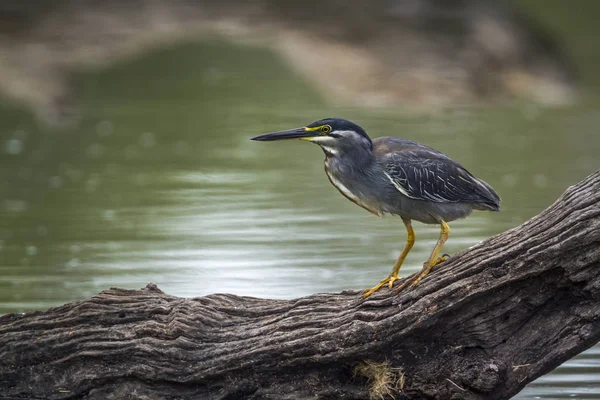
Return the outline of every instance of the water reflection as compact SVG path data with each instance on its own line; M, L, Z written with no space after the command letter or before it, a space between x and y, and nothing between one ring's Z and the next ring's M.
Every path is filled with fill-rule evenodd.
M539 399L600 399L600 347L596 346L566 362L553 372L540 378L529 385L519 394L518 398L526 400Z
M111 286L138 288L152 281L171 295L200 296L218 291L272 298L292 298L314 293L371 287L388 273L405 240L405 230L398 218L375 218L345 199L329 183L323 171L321 151L314 145L298 142L274 143L266 147L249 141L250 136L334 115L348 117L366 128L372 136L397 135L421 141L445 152L496 188L503 199L501 214L479 212L452 224L452 234L444 250L453 253L519 224L548 206L565 190L598 167L597 150L600 138L596 133L597 117L592 104L564 111L505 109L441 112L434 115L408 116L391 112L374 114L351 110L325 108L314 95L266 53L206 45L188 45L84 77L87 115L73 132L45 132L19 109L3 109L0 120L0 194L0 313L40 309L89 296ZM600 383L600 355L595 347L529 387L521 398L593 398ZM418 240L403 269L404 275L418 270L438 237L438 227L415 224ZM242 70L229 61L235 56L249 61Z

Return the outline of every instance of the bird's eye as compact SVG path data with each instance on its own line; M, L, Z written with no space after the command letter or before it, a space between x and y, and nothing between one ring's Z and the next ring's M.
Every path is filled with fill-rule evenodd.
M320 130L323 134L327 134L331 132L332 129L331 126L327 125L325 125L321 127Z

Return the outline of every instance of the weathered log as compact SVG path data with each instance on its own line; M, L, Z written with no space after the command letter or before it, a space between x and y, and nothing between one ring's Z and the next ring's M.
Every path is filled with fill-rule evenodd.
M187 299L167 295L151 284L141 290L111 289L85 300L40 312L6 315L0 318L0 398L87 399L315 399L360 399L374 396L419 399L508 399L530 382L600 340L600 170L566 191L554 205L522 225L493 237L462 252L440 266L415 289L396 295L385 289L363 302L358 291L348 291L337 294L317 294L294 300L269 300L223 294Z

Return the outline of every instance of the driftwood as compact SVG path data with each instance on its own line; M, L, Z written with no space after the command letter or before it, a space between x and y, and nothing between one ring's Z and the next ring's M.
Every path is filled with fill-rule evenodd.
M293 300L270 300L219 294L190 299L166 295L152 284L141 290L109 289L89 299L40 312L6 315L0 318L0 398L93 399L361 399L370 397L424 399L508 399L533 380L600 340L600 170L568 190L554 205L524 224L467 249L440 266L415 289L396 295L385 289L363 302L358 291L315 295Z

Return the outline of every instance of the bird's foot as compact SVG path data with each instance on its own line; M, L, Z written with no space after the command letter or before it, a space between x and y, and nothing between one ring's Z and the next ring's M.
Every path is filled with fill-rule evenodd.
M396 276L389 276L383 280L376 286L370 289L367 289L364 293L362 297L364 299L368 297L374 293L387 284L388 285L390 289L392 289L394 282L401 279Z
M426 277L433 268L434 267L438 264L446 260L447 259L444 254L443 256L442 256L438 258L430 264L427 263L429 262L424 263L423 268L419 274L413 279L412 286L413 287L417 286L421 281L424 277Z
M393 293L397 294L408 286L410 285L413 287L417 286L424 277L427 276L429 271L422 271L417 275L416 275L411 278L407 278Z
M433 268L439 264L449 259L450 257L450 255L446 253L436 259L432 264L431 268Z
M420 275L418 275L411 278L407 278L397 289L395 289L394 293L397 294L419 278Z
M445 262L450 256L447 254L445 254L439 257L429 266L425 263L421 272L417 277L413 279L412 286L414 287L418 285L423 278L427 276L432 269L443 262Z
M428 275L428 272L426 272L418 275L412 284L412 287L414 287L418 285L424 277Z
M413 287L417 286L426 275L436 266L444 262L450 258L450 254L444 254L439 257L429 266L426 263L420 273L413 277L405 279L403 283L393 292L397 294L408 286L410 285ZM392 289L393 285L396 280L400 280L401 278L389 276L382 281L375 287L366 291L363 295L363 299L368 297L375 292L385 285L389 283L389 288Z
M447 253L438 258L429 266L426 263L423 267L422 271L417 275L411 278L407 278L395 291L396 295L402 290L408 286L412 284L412 288L413 287L417 286L425 276L427 276L430 271L436 266L447 260L450 257Z

